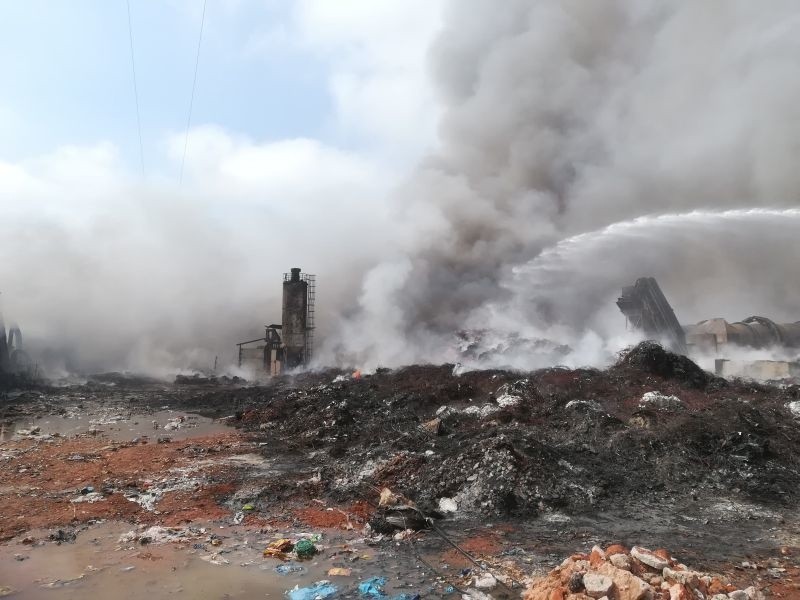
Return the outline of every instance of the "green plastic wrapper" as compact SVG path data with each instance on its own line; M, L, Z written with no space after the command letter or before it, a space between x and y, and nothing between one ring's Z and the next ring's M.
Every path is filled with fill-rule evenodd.
M313 542L303 539L296 543L294 548L298 558L309 558L313 556L317 553L317 549Z

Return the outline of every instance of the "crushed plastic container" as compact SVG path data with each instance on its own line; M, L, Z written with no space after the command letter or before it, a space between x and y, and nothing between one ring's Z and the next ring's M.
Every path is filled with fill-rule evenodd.
M276 566L274 571L281 575L286 575L294 573L299 573L305 571L304 567L301 566L294 563L287 563Z

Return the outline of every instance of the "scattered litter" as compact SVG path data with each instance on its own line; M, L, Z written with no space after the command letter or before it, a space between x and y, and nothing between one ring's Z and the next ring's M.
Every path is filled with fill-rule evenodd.
M334 584L327 580L321 580L303 588L296 586L291 590L287 591L288 600L320 600L332 596L337 592L337 588Z
M231 562L218 554L220 553L213 553L213 554L201 556L200 559L215 565L227 565Z
M477 589L484 590L490 590L496 587L497 581L491 573L487 573L475 579L473 584Z
M298 558L303 559L307 559L312 557L317 554L318 550L312 541L307 539L304 539L297 542L294 547L295 552Z
M275 572L281 575L286 575L296 573L302 573L305 569L303 566L292 563L286 563L278 565L274 568Z
M359 593L363 596L376 598L380 598L386 595L384 589L387 579L384 577L372 577L360 583L358 587Z
M202 531L191 528L171 528L159 526L152 526L142 531L130 531L121 535L119 539L119 544L128 544L137 542L143 545L148 544L159 544L184 541L195 539L201 535Z
M82 495L80 495L74 498L70 499L70 503L93 503L101 501L106 501L106 497L102 494L97 492L92 491Z
M266 557L277 558L284 561L289 561L289 553L295 548L295 544L289 538L281 538L270 543L263 551L263 556Z
M334 567L328 570L328 576L339 576L348 577L352 575L352 570L348 568Z

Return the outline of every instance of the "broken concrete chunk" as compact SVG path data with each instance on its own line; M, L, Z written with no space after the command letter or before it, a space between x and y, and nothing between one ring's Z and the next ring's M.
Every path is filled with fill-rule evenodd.
M735 590L735 591L728 593L728 598L731 600L749 600L748 594L743 590Z
M614 586L614 581L608 576L597 573L592 572L584 574L583 578L583 582L585 589L585 594L593 598L599 599L610 594Z
M699 585L699 574L693 571L677 571L665 566L663 570L663 578L679 584L691 586L693 589Z
M692 600L693 597L687 589L686 587L680 584L674 584L669 588L670 600Z
M568 589L572 594L576 594L580 592L584 589L583 577L583 573L577 572L571 575L568 581Z
M623 554L614 554L610 556L609 560L613 566L626 571L630 571L632 567L632 564L630 559L627 555Z
M631 556L646 565L661 572L664 568L669 567L669 562L665 559L649 550L635 545L631 550Z
M614 596L615 600L643 600L651 598L655 595L653 588L640 578L627 571L618 568L609 563L605 563L598 568L597 571L611 578L615 585Z
M497 586L497 581L494 576L490 573L486 573L478 578L474 581L474 587L480 590L490 590Z
M764 594L754 586L750 586L744 590L744 591L751 600L764 600Z

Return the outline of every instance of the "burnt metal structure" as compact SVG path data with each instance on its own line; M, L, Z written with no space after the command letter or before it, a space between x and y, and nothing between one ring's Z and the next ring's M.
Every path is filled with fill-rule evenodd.
M273 375L278 375L285 369L292 369L307 366L311 359L313 351L313 337L315 325L315 310L316 280L315 275L303 273L300 268L294 268L283 276L282 317L280 325L276 324L265 326L265 337L238 343L238 363L240 367L247 363L256 364L257 370Z
M674 313L674 312L655 279L651 277L638 278L633 286L624 287L617 304L632 327L643 331L646 335L664 340L676 352L684 353L687 351L685 333Z
M700 349L718 350L721 346L728 344L756 348L782 347L791 348L800 348L800 322L778 324L765 317L753 316L739 322L730 323L720 318L710 319L686 327L687 341L692 345Z
M638 278L633 286L624 287L617 304L633 328L643 331L646 335L666 340L673 350L684 354L691 348L699 350L716 352L727 344L755 348L783 347L800 349L800 322L778 324L766 317L752 316L740 322L731 323L721 318L708 319L693 325L681 326L654 277Z
M31 370L32 362L30 358L23 348L22 336L20 328L16 325L12 325L9 329L7 334L2 316L0 316L0 373L25 373Z
M290 273L284 273L282 309L282 324L281 335L283 342L285 363L287 368L294 368L308 364L308 321L309 299L309 285L307 276L303 277L299 268L293 268Z

